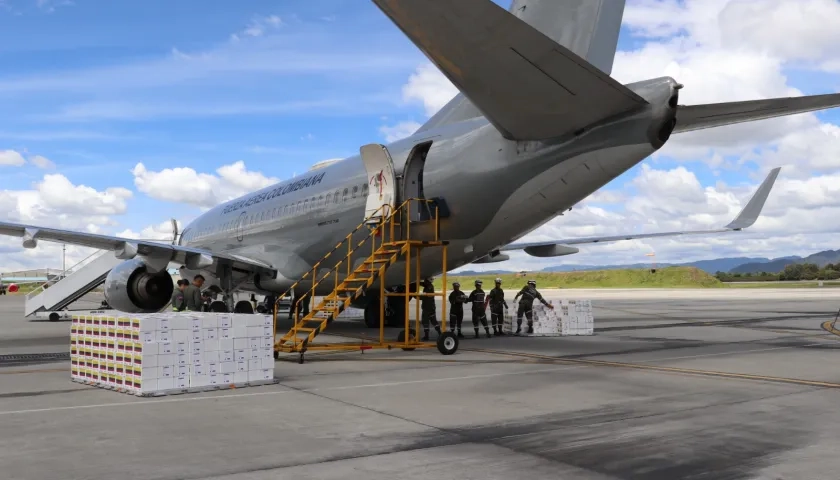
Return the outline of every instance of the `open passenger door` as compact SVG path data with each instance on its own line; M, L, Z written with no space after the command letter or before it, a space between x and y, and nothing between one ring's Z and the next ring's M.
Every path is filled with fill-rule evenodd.
M380 144L368 144L360 148L361 157L367 173L369 186L365 212L365 218L377 214L369 223L378 222L381 218L390 214L395 207L396 196L395 177L392 159L386 147Z

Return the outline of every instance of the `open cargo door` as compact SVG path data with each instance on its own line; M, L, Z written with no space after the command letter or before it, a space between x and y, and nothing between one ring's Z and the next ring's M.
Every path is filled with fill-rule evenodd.
M360 148L361 156L367 173L369 186L365 212L365 218L376 215L369 223L374 223L384 216L388 216L395 207L396 196L395 177L392 159L386 147L380 144L369 144Z

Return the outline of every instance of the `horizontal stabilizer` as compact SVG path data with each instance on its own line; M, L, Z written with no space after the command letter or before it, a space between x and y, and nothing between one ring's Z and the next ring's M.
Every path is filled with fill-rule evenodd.
M488 119L505 138L519 140L538 140L558 137L578 130L608 117L631 111L647 104L645 100L594 66L534 28L489 0L372 0L441 71Z
M781 167L777 167L770 172L747 204L736 217L736 218L723 228L708 230L663 232L597 237L591 237L567 239L559 239L554 241L542 242L516 243L505 246L498 250L503 251L523 250L530 255L540 257L549 257L565 255L576 253L578 249L569 246L592 243L601 243L648 238L719 233L723 233L742 230L751 226L755 223L763 208L771 190L777 178Z
M678 107L676 126L673 133L678 133L739 123L759 120L832 108L840 106L840 94L826 94L820 95L722 103Z

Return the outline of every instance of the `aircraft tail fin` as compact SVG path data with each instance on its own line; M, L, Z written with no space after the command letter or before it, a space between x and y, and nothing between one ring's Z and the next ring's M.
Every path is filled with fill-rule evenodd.
M602 119L633 111L648 104L645 100L607 74L533 27L488 0L372 0L507 139L516 140L540 140L559 137L578 130ZM561 12L561 7L555 6L551 10ZM580 1L561 2L570 5Z
M626 0L566 0L561 2L556 0L513 0L509 10L513 15L607 74L611 72L616 51L619 33ZM420 128L418 132L428 130L439 126L462 121L484 115L463 93L459 93Z

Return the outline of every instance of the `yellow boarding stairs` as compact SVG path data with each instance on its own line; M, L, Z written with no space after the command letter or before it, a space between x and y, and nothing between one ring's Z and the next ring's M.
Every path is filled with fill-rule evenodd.
M456 353L459 341L454 333L446 331L446 250L448 242L440 240L438 207L426 199L408 199L393 211L389 205L383 205L361 223L280 297L277 302L311 279L311 287L297 299L292 307L295 321L291 329L274 343L275 358L279 358L279 352L300 354L299 363L303 363L305 352L309 350L363 350L377 348L399 348L411 350L436 346L443 355ZM417 293L411 293L407 287L404 293L385 293L384 281L379 282L380 322L378 343L370 339L362 343L313 344L313 340L321 333L357 298L365 293L377 279L382 279L387 269L401 259L405 262L405 286L411 283L412 263L416 263L413 276L417 286ZM435 343L418 341L416 332L420 331L419 299L424 296L439 296L444 299L440 324L442 332ZM420 250L431 247L442 247L442 291L438 293L423 293L420 284ZM400 296L405 298L405 328L394 342L385 342L385 301L387 296ZM410 211L419 204L431 213L429 221L423 223L434 225L433 240L411 239ZM299 317L301 301L312 301L318 286L327 281L333 281L333 291L312 307L307 315ZM353 257L358 257L366 243L370 244L370 256L352 270ZM416 298L415 329L410 328L408 304L411 298ZM353 241L354 235L366 228L370 231L361 241ZM345 254L331 268L326 263L329 257ZM277 330L277 304L274 306L274 329ZM318 278L318 270L330 269ZM339 281L339 274L346 272L344 279Z

